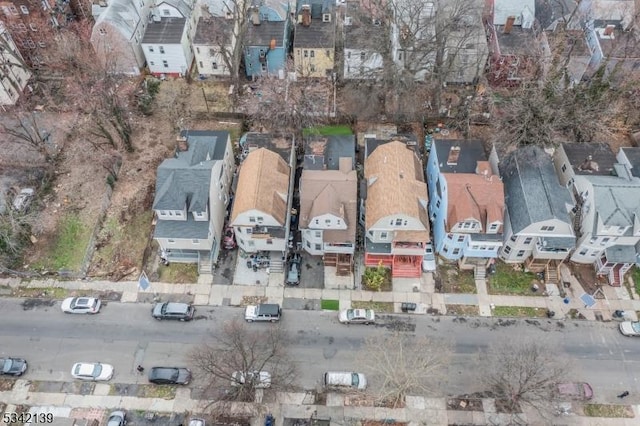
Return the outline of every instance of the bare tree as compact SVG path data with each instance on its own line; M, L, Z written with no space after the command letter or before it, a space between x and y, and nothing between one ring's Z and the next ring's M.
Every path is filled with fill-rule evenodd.
M19 267L18 263L22 258L22 254L25 248L29 243L29 238L31 234L31 226L34 220L33 214L27 213L22 213L14 211L8 199L4 208L4 213L0 214L0 266L0 273L11 272L8 268L15 268Z
M190 360L203 374L207 390L228 389L227 398L236 401L253 401L256 389L267 386L265 380L255 373L260 372L267 372L270 376L268 387L274 389L285 389L291 385L295 372L295 364L288 358L287 343L287 336L283 329L277 325L255 328L248 328L244 322L239 320L232 320L224 324L217 334L212 336L210 342L204 343L192 351L189 356Z
M550 414L557 384L565 379L568 371L568 364L560 359L555 350L544 342L521 340L515 340L501 343L490 347L486 357L487 364L483 374L483 380L498 402L504 404L504 408L513 413L517 413L527 406L534 409L540 414Z
M22 144L27 146L38 153L46 163L50 163L54 160L56 152L50 145L50 133L42 129L38 121L38 113L34 112L24 113L14 112L11 117L11 121L0 122L0 132L9 136L8 143Z
M378 336L367 338L365 342L364 350L358 354L358 364L363 366L367 375L376 380L373 392L379 402L389 404L393 407L398 407L402 405L406 396L412 394L432 394L444 371L452 351L446 342L436 342L426 338L398 333L388 336Z

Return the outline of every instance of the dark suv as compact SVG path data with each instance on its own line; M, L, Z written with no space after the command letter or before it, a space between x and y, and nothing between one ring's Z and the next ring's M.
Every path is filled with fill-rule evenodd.
M160 384L175 384L186 385L190 382L192 375L190 370L186 368L172 367L154 367L150 370L148 378L151 383Z
M165 302L161 303L157 303L152 310L152 315L155 319L160 320L168 319L184 321L189 321L193 319L195 311L195 309L191 304L172 302Z

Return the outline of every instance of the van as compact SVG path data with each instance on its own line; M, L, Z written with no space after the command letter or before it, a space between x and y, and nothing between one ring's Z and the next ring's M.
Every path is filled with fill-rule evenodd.
M358 389L362 390L366 389L367 381L364 374L351 372L325 372L323 378L323 383L325 387L349 387Z
M245 312L245 321L250 322L259 321L276 322L280 320L282 314L282 310L278 304L261 304L257 305L250 305L246 307Z

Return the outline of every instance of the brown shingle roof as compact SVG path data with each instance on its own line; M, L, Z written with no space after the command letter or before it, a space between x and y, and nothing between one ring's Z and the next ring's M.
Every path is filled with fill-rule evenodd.
M238 183L231 218L233 223L238 215L250 209L255 209L270 215L283 225L286 219L287 200L290 168L278 154L264 148L260 148L249 153L240 168Z
M382 218L392 215L402 214L419 219L424 227L424 230L408 230L426 232L426 237L421 241L429 241L429 223L427 211L428 196L421 163L415 152L409 149L404 142L394 141L382 145L376 148L365 161L365 177L367 181L366 220L366 229L370 229Z
M504 186L499 178L489 172L485 175L464 173L447 173L443 174L447 182L448 188L447 232L457 223L472 218L478 220L481 224L485 233L489 224L495 222L503 222L504 198Z
M355 242L357 219L357 173L354 169L346 173L336 170L304 170L300 180L300 228L314 228L308 224L312 218L319 215L330 213L342 218L347 226L347 230L324 230L323 235L324 242Z

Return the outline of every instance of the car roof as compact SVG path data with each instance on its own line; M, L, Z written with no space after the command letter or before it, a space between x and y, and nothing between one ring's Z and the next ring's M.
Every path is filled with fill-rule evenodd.
M172 379L175 374L179 372L179 368L175 367L153 367L150 373L150 377L155 378L159 378Z
M80 364L80 367L76 374L89 376L93 374L96 364L94 363L77 363L76 365ZM74 369L75 371L75 366Z
M165 312L182 313L187 313L189 309L190 305L185 303L177 302L167 302L165 306Z
M276 315L280 312L280 308L278 304L261 304L259 308L260 314L272 315Z

